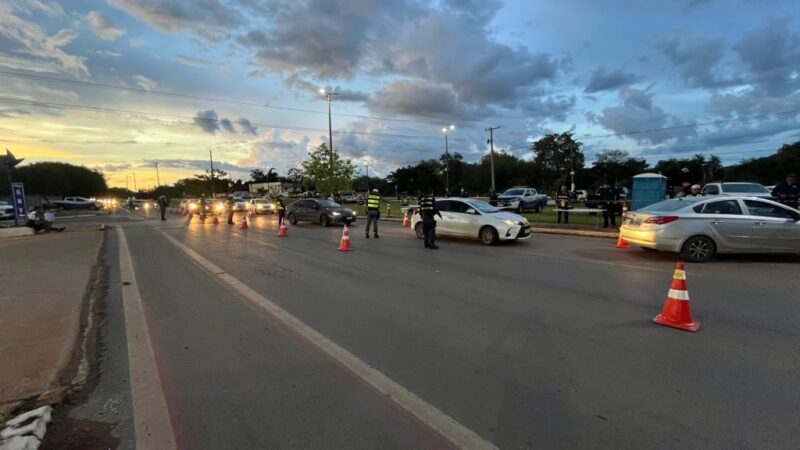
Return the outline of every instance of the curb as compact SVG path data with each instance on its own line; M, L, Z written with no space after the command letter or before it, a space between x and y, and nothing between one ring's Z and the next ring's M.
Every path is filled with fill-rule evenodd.
M588 230L566 229L539 227L532 227L532 231L535 233L548 234L569 235L573 236L592 237L616 239L620 234L616 232L596 231Z

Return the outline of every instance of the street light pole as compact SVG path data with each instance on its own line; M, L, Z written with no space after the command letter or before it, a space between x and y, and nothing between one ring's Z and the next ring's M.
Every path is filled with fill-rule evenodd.
M319 88L319 93L326 96L328 103L329 141L329 168L331 177L332 179L334 174L333 165L333 157L332 128L332 104L333 96L339 94L335 92L329 92L322 88Z
M493 141L493 131L500 128L499 124L498 126L484 129L489 132L490 136L489 140L490 146L490 158L491 180L491 192L494 193L496 188L495 183L495 176L494 163L493 156L494 158Z
M213 160L213 156L212 149L209 149L210 167L210 178L211 188L212 198L215 198L214 174Z
M445 135L445 161L446 183L446 196L449 196L450 191L449 190L449 162L450 158L449 151L448 135L448 131L452 130L456 127L453 125L451 125L442 129Z
M160 187L160 178L158 166L159 163L158 162L154 162L155 166L157 178L157 187Z

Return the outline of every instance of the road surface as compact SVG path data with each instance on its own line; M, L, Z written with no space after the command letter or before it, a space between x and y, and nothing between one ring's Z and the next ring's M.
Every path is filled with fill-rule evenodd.
M528 241L490 247L471 241L441 240L441 250L428 250L400 224L381 222L381 239L363 239L362 220L351 232L352 252L337 252L342 228L305 224L289 227L289 237L278 238L275 217L257 217L246 230L237 226L202 224L174 215L164 223L139 213L105 218L109 226L106 261L111 268L98 384L86 400L66 413L72 418L111 423L120 449L146 441L141 420L150 420L148 432L169 438L176 448L588 448L800 448L800 329L796 257L726 257L712 263L686 265L694 318L703 324L697 334L652 325L650 320L660 311L670 284L676 255L614 249L612 240L536 234ZM141 335L130 336L138 304L141 312ZM150 375L145 355L148 345L153 356ZM128 258L133 274L124 269Z

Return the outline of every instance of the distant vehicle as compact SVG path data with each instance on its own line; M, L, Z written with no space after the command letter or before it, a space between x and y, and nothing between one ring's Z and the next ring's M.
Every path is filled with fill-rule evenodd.
M230 194L235 198L241 198L245 200L249 200L255 197L248 191L236 191Z
M575 190L574 192L576 196L575 199L578 202L585 202L587 198L588 194L588 190Z
M180 211L183 212L189 211L190 207L190 205L194 203L197 199L184 199L180 201L179 206Z
M247 205L248 211L254 214L275 214L275 205L270 199L264 198L256 198L249 201Z
M9 204L5 202L0 202L0 220L5 220L14 219L15 215L15 211L13 205Z
M234 207L233 205L233 210L236 212L246 212L248 209L247 201L244 198L240 197L233 197Z
M762 185L757 183L747 182L720 182L718 183L709 183L704 186L701 192L704 196L748 196L772 199L771 191Z
M293 226L300 221L305 221L316 222L324 226L328 226L332 224L350 224L355 222L356 218L356 213L350 209L346 208L335 202L327 199L301 199L288 206L287 214L287 218Z
M502 211L487 203L479 200L459 198L445 198L436 200L436 207L441 213L442 217L435 216L437 226L436 231L437 235L478 239L486 245L494 245L501 241L510 241L530 238L531 232L531 227L529 223L524 217L510 212ZM410 223L418 238L424 238L422 219L419 210L415 209Z
M212 215L216 213L220 213L223 209L224 205L222 201L216 200L206 199L205 210L205 215ZM187 202L187 209L190 214L199 214L200 203L200 199L194 199Z
M84 197L74 196L66 197L62 200L56 200L51 202L59 209L72 210L84 209L95 210L100 210L104 205L100 202L94 201Z
M358 194L355 193L357 192L350 191L348 192L339 192L337 196L337 197L341 199L342 203L356 203L358 199Z
M709 197L689 197L672 199L659 202L636 211L629 211L620 231L621 238L631 244L647 249L681 253L685 259L695 262L704 262L713 258L716 253L800 253L800 212L773 201L758 197L744 196L713 196Z
M543 194L539 194L536 189L525 187L516 187L507 190L490 203L502 210L513 210L519 214L527 210L532 210L539 213L547 204L547 196Z

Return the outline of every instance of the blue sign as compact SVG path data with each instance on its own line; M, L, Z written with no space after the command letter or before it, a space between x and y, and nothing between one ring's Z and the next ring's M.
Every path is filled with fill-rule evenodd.
M23 183L12 183L12 188L13 202L16 216L18 220L23 220L26 218L27 210Z

